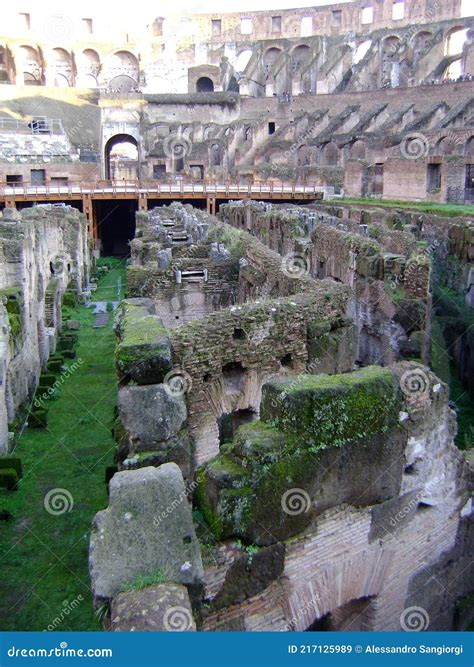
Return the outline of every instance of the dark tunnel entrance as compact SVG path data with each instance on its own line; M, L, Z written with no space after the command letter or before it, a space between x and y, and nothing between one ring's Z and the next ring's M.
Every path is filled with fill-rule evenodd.
M135 216L137 209L137 202L134 200L102 201L95 202L95 211L98 230L98 234L101 244L101 255L108 256L127 257L130 253L129 242L135 237Z

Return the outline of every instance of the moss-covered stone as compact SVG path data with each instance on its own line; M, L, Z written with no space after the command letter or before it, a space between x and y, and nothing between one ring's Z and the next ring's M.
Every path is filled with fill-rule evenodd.
M55 375L53 373L45 372L41 374L39 382L40 385L46 387L51 387L55 383L56 379Z
M4 469L0 469L0 487L8 490L12 490L16 489L19 479L16 470L12 468L6 468Z
M203 515L217 538L236 536L259 545L270 544L301 532L325 509L346 502L363 506L384 501L398 493L403 472L402 449L403 439L397 427L399 401L394 377L388 370L377 367L369 367L360 371L336 376L299 376L284 382L271 382L264 386L261 413L267 423L255 422L239 428L232 443L225 445L222 453L200 471L196 500ZM296 489L296 502L301 504L301 511L293 512L292 494Z
M28 426L31 428L46 428L47 424L47 418L48 412L45 408L41 407L33 407L28 417Z
M141 300L127 300L122 303L116 330L119 340L116 350L116 366L119 373L123 378L130 378L138 384L152 384L162 382L164 377L172 368L171 355L171 344L167 331L159 317L150 312L150 308L135 302Z
M5 457L0 457L0 470L8 469L12 469L17 473L18 478L22 478L22 463L20 457L7 456L3 456Z
M0 302L3 302L6 308L8 315L10 329L10 333L13 343L18 344L21 337L23 324L22 319L23 299L22 292L20 287L12 287L0 290Z
M394 380L390 372L383 368L372 366L355 372L339 375L305 375L283 382L274 382L266 384L262 401L261 414L263 421L267 421L312 451L316 451L330 447L336 447L380 433L386 433L394 422L394 412L397 402Z

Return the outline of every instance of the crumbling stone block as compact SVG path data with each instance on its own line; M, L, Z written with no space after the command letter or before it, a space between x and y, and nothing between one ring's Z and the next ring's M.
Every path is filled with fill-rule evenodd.
M195 534L190 507L181 471L176 464L168 463L156 468L151 467L116 473L110 481L109 507L95 515L91 537L89 562L93 593L96 599L113 598L124 585L131 584L138 576L150 576L160 572L168 581L184 584L196 592L201 585L203 571L199 544Z
M170 340L160 318L155 314L153 303L147 299L129 299L122 302L115 329L119 341L116 350L116 363L117 369L122 378L129 378L138 384L150 384L162 382L165 374L172 369Z
M155 632L168 632L177 631L184 632L195 631L196 627L188 594L186 587L178 584L166 583L147 587L141 590L131 591L118 594L112 601L111 610L111 631L138 632L150 631Z

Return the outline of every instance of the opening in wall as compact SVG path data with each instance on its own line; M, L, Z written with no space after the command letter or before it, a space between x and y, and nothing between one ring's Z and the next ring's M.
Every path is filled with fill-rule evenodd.
M392 8L392 19L395 20L400 20L404 18L405 14L405 4L403 0L395 0L395 1Z
M7 173L6 178L6 184L9 185L13 185L22 184L23 182L23 176L19 174L14 174L8 175Z
M250 18L241 18L240 27L241 34L251 34L252 32L252 19Z
M430 192L438 191L441 187L441 165L438 163L434 164L427 164L427 191Z
M361 13L361 23L364 25L373 23L373 13L374 11L372 6L366 6L368 7L363 7Z
M281 31L282 25L282 21L281 16L273 16L271 19L271 25L272 33L280 33Z
M276 129L276 123L272 121L271 120L268 124L268 134L271 135L275 133Z
M333 10L332 13L332 27L340 27L342 24L342 11L340 10Z
M237 410L231 413L223 414L217 421L219 432L219 445L232 441L238 428L243 425L257 420L258 416L254 410L249 408Z

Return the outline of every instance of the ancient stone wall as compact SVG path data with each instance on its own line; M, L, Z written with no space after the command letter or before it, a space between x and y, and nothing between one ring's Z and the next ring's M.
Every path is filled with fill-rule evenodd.
M86 220L75 208L46 206L26 209L21 213L11 209L5 209L0 220L0 318L1 325L0 370L0 451L6 452L8 448L8 425L14 421L21 407L31 399L38 380L41 369L55 349L57 335L61 330L61 304L64 293L68 289L80 295L87 285L89 273L89 253Z
M393 231L378 225L375 229L360 221L341 219L331 207L313 208L311 213L306 208L245 202L235 202L221 206L220 214L224 220L237 227L246 229L283 255L283 263L300 275L306 274L319 279L330 277L349 286L353 293L348 312L356 323L359 335L358 360L363 363L390 363L405 355L425 359L429 359L429 311L431 302L430 287L430 257L417 252L416 239L411 232ZM406 254L392 252L397 248L405 250ZM389 252L383 247L387 241Z
M263 387L262 423L241 429L219 458L208 464L198 495L199 505L217 536L236 535L259 546L260 560L276 560L270 544L284 546L283 563L261 589L262 564L241 554L236 556L235 540L224 540L216 561L205 569L208 605L202 628L209 630L285 631L313 629L398 630L403 626L403 612L410 605L420 605L420 596L432 627L453 627L455 600L465 595L470 585L461 579L447 588L440 579L441 601L427 598L426 580L457 546L457 557L462 563L458 542L468 495L468 473L464 456L454 447L455 417L448 405L448 390L424 367L403 362L384 371L371 367L347 376L303 376ZM244 594L238 567L242 557L247 563L247 576L257 589L256 594ZM333 419L340 406L348 417L344 426ZM347 614L346 604L363 604L357 615ZM362 405L370 395L368 412ZM318 619L330 625L314 626ZM385 409L377 406L377 401L385 402ZM360 437L366 444L355 444ZM358 425L357 410L362 410Z
M141 215L138 237L132 244L133 264L128 270L127 283L131 298L129 308L134 308L135 325L127 329L125 313L118 325L119 343L117 361L123 384L132 380L148 387L122 389L125 402L119 401L122 424L126 423L134 393L143 424L145 420L138 402L163 393L163 384L175 375L184 381L186 414L182 410L183 396L174 396L168 411L178 417L161 437L145 437L146 427L134 422L132 436L120 437L122 456L127 462L140 450L139 463L160 449L164 457L174 456L186 475L196 466L216 455L227 428L231 431L241 422L258 418L262 384L270 378L304 371L310 368L315 372L351 370L355 359L354 328L345 314L349 289L332 281L316 281L308 275L293 274L279 256L245 231L237 231L206 214L188 207L156 208L148 217ZM173 283L169 272L181 271L181 281L184 275L183 255L189 258L206 256L205 264L187 263L188 270L206 266L209 276L217 276L213 282L201 277L191 286ZM211 300L219 275L213 263L228 272L221 301ZM168 337L154 353L145 339L152 340L158 317L162 337ZM169 224L174 215L184 221L181 231ZM178 301L171 320L168 295ZM188 238L173 244L173 233L184 239L183 230L187 232ZM226 293L230 286L233 299L232 306ZM162 262L167 268L158 268Z

